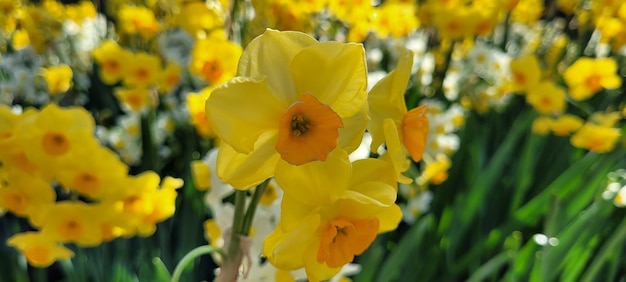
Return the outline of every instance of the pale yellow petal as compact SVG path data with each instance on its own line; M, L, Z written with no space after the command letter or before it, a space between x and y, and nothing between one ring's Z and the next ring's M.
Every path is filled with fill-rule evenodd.
M315 39L304 33L291 31L279 31L267 29L264 34L251 41L246 47L239 61L238 70L237 75L249 77L266 77L269 89L282 101L293 101L297 99L298 95L304 93L296 93L289 67L295 55L304 48L318 43Z
M212 92L206 103L206 111L207 117L212 126L223 141L231 146L239 153L250 153L254 148L255 143L261 134L270 130L277 130L279 121L288 105L280 100L269 91L264 80L260 80L248 78L235 78Z
M344 150L349 153L351 153L359 147L362 141L369 120L367 103L361 110L351 117L345 118L343 120L344 127L338 129L339 134L338 147Z
M274 146L277 139L277 131L269 131L259 137L254 149L250 154L242 154L237 152L231 147L226 144L220 145L217 160L216 169L216 173L222 182L229 183L234 187L241 190L249 189L269 178L273 176L276 164L280 156L276 151Z
M367 73L363 45L351 43L346 44L337 42L325 42L302 49L295 57L290 67L298 94L310 94L316 96L320 102L327 104L342 118L348 117L357 113L365 103L367 98L366 88L367 84Z
M288 193L297 201L304 204L315 205L325 205L331 203L334 198L338 197L346 190L351 172L351 166L346 152L340 149L334 149L328 156L327 161L314 161L299 166L295 166L281 160L276 167L275 179L286 194Z

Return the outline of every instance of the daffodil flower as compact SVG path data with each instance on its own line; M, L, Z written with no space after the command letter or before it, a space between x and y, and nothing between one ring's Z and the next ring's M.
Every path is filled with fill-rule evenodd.
M397 194L395 173L388 163L377 159L365 159L350 163L346 152L338 148L329 154L326 162L311 162L301 166L293 166L281 161L277 166L275 178L284 191L281 212L281 220L276 229L265 239L263 253L273 265L280 269L291 270L305 267L309 281L319 281L331 278L346 264L352 261L354 257L365 251L373 241L377 234L395 229L402 216L400 208L394 204Z
M237 76L213 91L206 104L207 117L218 136L223 140L217 162L217 175L224 181L239 189L247 189L272 176L277 162L281 159L293 165L302 165L309 162L326 159L329 152L338 147L351 151L358 147L366 126L367 118L366 68L363 48L361 44L330 42L319 42L304 33L296 32L281 32L268 29L265 33L252 41L243 53L238 66Z
M402 183L410 183L412 180L400 174L407 169L409 165L406 155L407 150L415 162L419 161L424 153L426 145L426 140L429 129L429 122L426 116L428 110L427 106L423 105L408 111L404 99L404 94L411 75L412 61L413 56L410 51L405 50L398 60L397 68L377 83L370 91L369 99L371 120L368 125L368 130L372 136L371 150L375 152L382 143L387 143L387 152L383 158L391 161L398 175L398 181Z

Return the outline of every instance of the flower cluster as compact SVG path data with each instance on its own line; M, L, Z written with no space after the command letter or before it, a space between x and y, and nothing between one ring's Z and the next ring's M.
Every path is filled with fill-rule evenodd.
M378 233L393 230L401 218L400 208L395 204L398 180L408 183L412 180L402 174L410 165L407 155L418 162L424 153L428 131L427 107L423 106L407 111L403 96L408 82L413 56L407 51L396 69L367 92L365 54L361 45L332 42L319 42L303 33L269 30L249 43L242 55L236 77L215 89L207 100L207 116L222 141L216 161L216 172L218 177L238 189L247 190L273 176L284 192L281 205L280 220L271 234L265 240L262 253L277 269L292 270L304 267L310 280L315 281L329 279L370 245ZM387 150L379 159L367 158L350 163L348 156L360 143L367 126L374 140L373 149L385 142ZM242 104L235 103L244 100L249 102Z
M0 126L0 159L2 176L0 184L0 207L18 216L25 217L38 231L19 233L10 238L7 243L21 251L32 265L40 267L48 266L56 260L70 257L74 254L61 243L73 243L85 247L92 247L121 236L150 235L155 231L156 223L171 217L175 209L176 189L182 185L182 180L166 177L160 186L160 178L156 173L148 171L136 176L128 175L128 168L111 150L101 146L94 136L94 120L86 110L77 107L61 108L52 103L40 110L28 109L19 115L6 106L0 106L1 121Z

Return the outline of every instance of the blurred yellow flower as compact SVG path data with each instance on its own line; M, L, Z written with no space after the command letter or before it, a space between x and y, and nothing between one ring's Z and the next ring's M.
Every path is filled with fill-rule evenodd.
M146 7L140 6L123 5L119 10L118 15L119 25L121 32L132 35L137 33L145 39L150 39L160 30L159 23L156 19L153 11Z
M161 62L158 56L143 52L139 52L131 56L125 64L125 74L123 77L123 81L127 86L144 87L148 87L151 85L156 83L161 73Z
M49 237L36 232L27 232L23 233L17 233L7 240L7 245L15 247L22 252L27 259L28 263L36 267L47 267L57 260L67 259L73 257L74 253L70 250L64 247Z
M547 135L551 131L553 120L552 118L545 116L541 116L534 119L532 125L532 132L541 135Z
M160 93L169 94L174 88L180 84L182 76L182 70L180 66L175 63L171 62L161 71L157 80L159 88Z
M29 161L40 167L44 178L49 179L55 173L61 164L75 157L73 153L82 146L89 146L98 142L93 133L95 129L94 120L90 113L83 108L77 107L61 108L54 104L48 104L37 114L32 114L21 122L19 128L16 133L20 145L28 149L24 151L25 155Z
M147 88L141 87L133 87L129 88L121 87L116 88L114 93L116 97L120 102L123 108L131 112L141 112L149 108L153 103L151 95L151 90Z
M49 95L53 96L64 93L69 90L72 85L72 79L73 73L71 68L67 65L61 64L63 65L54 66L42 69L41 72L46 82L48 93Z
M124 49L112 40L105 40L100 46L93 50L93 54L95 61L100 65L99 75L103 82L107 84L116 84L125 74L125 67L132 55L130 52Z
M207 38L212 33L216 31L220 31L223 27L224 24L223 11L218 9L213 5L209 5L203 1L190 1L188 2L183 2L179 13L175 14L174 21L175 25L180 27L183 29L193 37L199 39Z
M195 160L190 163L191 171L194 182L195 188L200 191L207 191L210 187L210 180L211 174L209 166L204 161L200 160Z
M26 47L30 44L30 38L27 30L23 29L17 29L19 30L15 30L12 36L11 41L11 47L17 50L22 49Z
M78 147L73 153L75 157L61 165L57 172L57 180L66 188L79 193L92 199L96 199L100 198L105 189L112 187L123 185L123 180L126 176L128 172L128 168L113 151L98 144L92 144Z
M451 162L449 158L444 154L438 154L434 160L430 157L427 159L425 158L426 167L420 176L416 179L416 183L420 185L424 185L431 184L437 185L443 183L448 177L448 171L451 166Z
M190 72L202 78L212 85L217 85L235 76L237 69L237 63L243 51L240 46L230 41L222 39L208 38L196 42L192 51L191 60L189 67Z
M187 107L189 112L190 122L195 128L198 135L204 138L210 138L215 136L213 129L207 118L205 110L206 99L210 96L215 87L208 86L202 89L202 91L198 93L188 93L186 97Z
M573 132L579 129L583 124L583 120L576 116L570 114L566 114L558 117L552 121L551 125L551 129L554 135L561 136L568 136Z
M576 101L585 100L591 97L604 88L607 89L614 89L620 87L622 83L621 79L617 73L617 64L613 58L607 58L597 59L581 57L566 69L563 75L565 81L569 88L570 97Z
M41 213L43 214L37 223L41 228L41 234L60 242L67 243L71 242L86 247L99 245L102 241L102 233L98 225L99 215L91 205L81 202L67 201L63 201L47 207L42 207Z
M541 70L537 59L534 55L530 54L511 60L510 65L511 72L512 78L512 86L515 91L525 91L532 87L536 85L540 82L541 74Z
M564 112L566 105L566 94L564 89L551 81L543 81L530 87L526 95L526 101L538 112L542 114L559 113Z
M47 182L37 177L33 177L23 173L17 172L13 172L8 175L10 181L6 186L0 187L0 208L5 209L19 216L27 216L35 218L39 215L41 207L54 204L56 196L52 186Z
M363 47L359 44L331 42L319 42L304 33L267 30L264 34L249 43L240 60L237 77L215 89L207 101L206 110L208 119L224 144L220 146L217 163L217 175L224 181L240 189L247 189L272 176L279 157L295 166L311 161L324 160L329 152L336 146L352 151L359 145L366 126L366 70Z
M598 153L604 153L612 151L621 134L619 128L606 127L587 122L571 137L570 141L573 146L586 149Z

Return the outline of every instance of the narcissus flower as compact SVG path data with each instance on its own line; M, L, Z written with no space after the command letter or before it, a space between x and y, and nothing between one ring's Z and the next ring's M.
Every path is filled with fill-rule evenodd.
M619 128L606 127L587 122L571 137L570 141L573 146L586 149L598 153L605 153L611 151L614 147L621 134Z
M132 55L130 52L124 49L112 40L105 40L98 48L94 49L93 53L95 61L99 64L100 67L99 74L102 81L108 84L115 84L120 80L125 73L125 67L129 59Z
M400 174L409 167L409 163L406 159L406 151L415 162L419 161L424 153L429 129L429 121L426 115L428 111L427 105L423 105L408 111L403 97L410 78L413 61L413 54L407 50L399 58L397 68L376 84L370 91L369 99L371 120L368 125L368 130L372 136L371 150L375 152L382 143L386 143L388 151L396 168L400 182L407 183L412 181Z
M536 85L540 82L541 74L541 70L537 58L533 55L527 55L522 57L514 59L510 62L510 66L512 77L512 87L517 91L525 91L531 87Z
M558 113L563 112L566 106L566 97L565 90L561 87L550 81L543 81L533 86L530 87L526 96L526 101L538 112L543 114Z
M212 85L216 85L234 77L237 70L237 62L242 53L242 48L238 45L230 41L224 39L210 38L206 38L196 42L192 51L191 60L189 67L190 72L200 77Z
M218 158L217 173L221 179L240 189L249 188L272 176L277 162L281 159L293 165L301 165L311 161L325 160L328 153L338 146L352 152L358 146L366 126L366 68L363 48L360 44L331 42L319 42L304 33L267 30L264 34L250 42L239 62L237 77L224 84L213 91L206 104L207 117L217 134L223 141Z
M551 129L554 135L561 136L568 136L573 132L579 129L583 124L583 120L577 116L569 114L565 114L555 119L550 123Z
M574 62L563 74L566 83L570 89L569 93L571 98L578 101L588 99L598 92L603 89L614 89L620 87L622 83L621 79L617 73L617 64L613 58L594 59L583 57Z
M7 240L7 245L15 247L23 253L29 263L30 264L36 267L47 267L57 260L65 259L73 257L74 253L70 250L64 247L49 237L36 232L28 232L24 233L18 233Z
M72 77L73 73L71 68L67 65L60 65L43 69L42 70L42 74L46 82L48 94L52 96L63 93L69 90L72 84Z
M375 159L359 160L351 164L345 151L338 148L328 155L326 162L312 162L299 166L293 166L281 161L277 166L275 178L284 191L280 224L264 241L263 254L275 267L285 270L294 270L304 266L310 282L329 279L339 271L341 267L366 250L379 233L395 229L402 216L400 208L394 204L397 194L395 173L388 163Z

